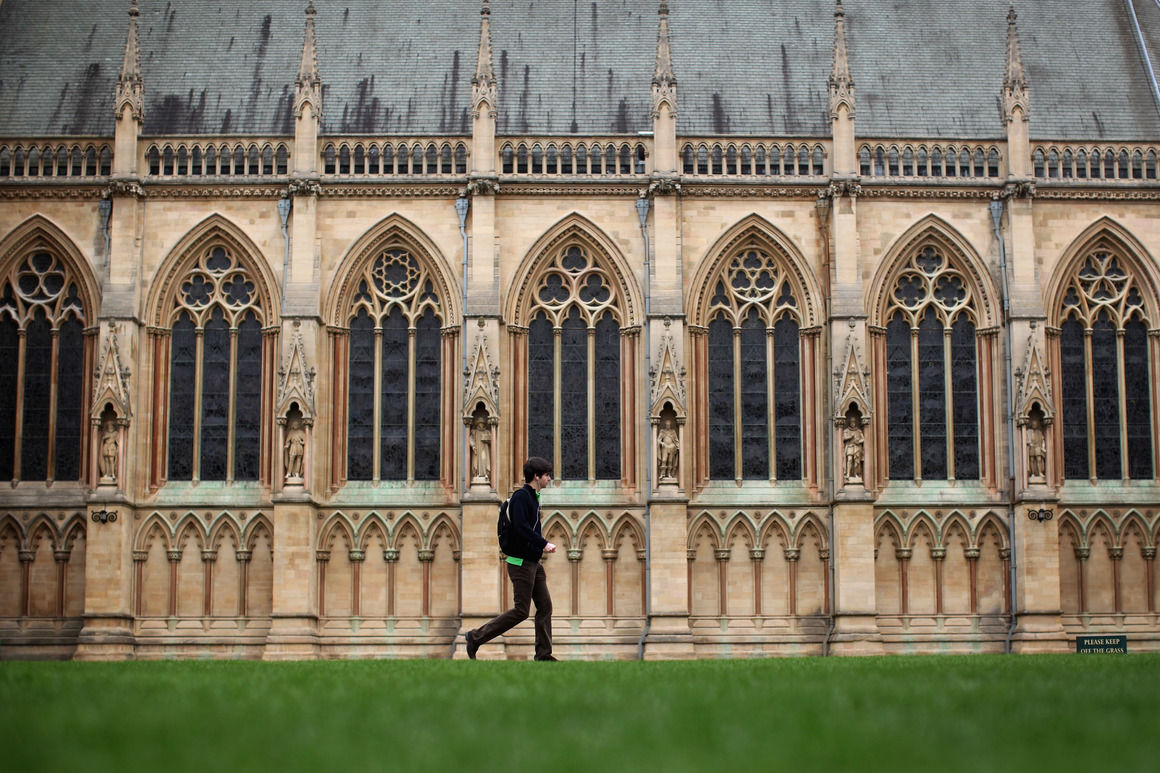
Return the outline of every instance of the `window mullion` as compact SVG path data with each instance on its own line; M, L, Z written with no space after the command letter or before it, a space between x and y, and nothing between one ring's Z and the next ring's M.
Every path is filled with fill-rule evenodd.
M552 464L554 471L563 478L561 463L562 412L561 401L562 389L561 385L562 363L562 328L558 326L553 326L553 343L554 347L553 364L553 454Z
M918 375L920 368L920 364L918 348L918 327L911 327L911 363L910 374L911 378L912 434L912 451L914 462L914 479L916 483L921 483L922 479L921 450L922 435L921 430L921 419L919 381Z
M26 328L22 327L18 329L18 348L16 394L15 430L12 481L13 485L20 480L22 465L22 446L24 415L24 404L27 334Z
M768 471L769 480L773 482L777 480L776 425L776 411L774 389L775 380L774 331L773 327L766 327L766 361L768 365L766 372L767 384L767 437Z
M374 407L373 412L373 447L372 480L376 482L381 481L381 434L382 398L382 346L383 338L382 319L379 319L374 331L373 378Z
M944 375L944 399L946 422L946 431L947 477L948 481L956 480L955 467L955 445L953 401L954 395L954 387L952 367L952 351L951 341L952 329L947 321L947 325L944 329L944 344L943 353Z
M587 399L587 423L588 427L587 438L588 480L590 484L596 481L595 460L596 414L595 397L596 390L595 369L596 365L595 348L595 328L590 326L587 330L587 360L586 375L588 380Z
M51 482L55 480L56 437L57 431L57 407L59 396L58 371L60 331L57 326L50 330L51 348L50 373L49 422L47 446L46 482Z
M1094 391L1092 365L1093 361L1092 352L1092 339L1093 331L1089 324L1084 331L1085 383L1087 422L1087 444L1089 476L1091 483L1095 484L1097 480L1094 417Z
M194 420L193 443L192 470L191 478L194 483L200 481L202 404L203 391L204 369L205 364L203 359L204 347L204 327L200 324L195 329L195 367Z
M741 328L734 326L733 335L733 354L734 416L734 466L736 483L740 484L743 478L742 457L742 423L741 400L742 386L741 382L740 343Z
M235 479L235 466L236 462L235 453L237 397L237 389L238 329L235 325L230 327L230 344L228 380L229 387L228 402L227 443L227 460L226 479L227 483L233 483Z
M415 478L414 470L415 466L415 410L417 329L412 322L408 329L408 367L407 398L407 416L406 420L407 428L407 483L413 483Z
M1126 484L1129 479L1129 466L1127 432L1127 417L1126 406L1127 402L1125 376L1125 329L1121 324L1116 331L1117 377L1118 394L1117 409L1119 416L1121 459L1121 479Z

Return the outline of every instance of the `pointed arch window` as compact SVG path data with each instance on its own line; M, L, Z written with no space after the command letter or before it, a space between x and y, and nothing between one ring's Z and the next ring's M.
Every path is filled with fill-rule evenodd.
M976 323L978 306L965 276L952 263L941 245L926 244L913 252L894 281L885 315L885 356L887 420L887 473L894 480L967 480L980 478L979 397L979 360Z
M1063 471L1065 479L1150 479L1154 477L1150 367L1153 336L1140 286L1128 268L1128 262L1104 244L1089 251L1065 286L1059 311L1060 410L1063 433Z
M189 268L180 276L168 301L168 352L158 351L159 357L168 367L167 402L157 408L167 416L165 427L165 479L172 481L266 481L265 467L269 462L270 427L263 414L270 408L273 348L267 330L269 310L264 307L258 281L230 245L215 243L200 249Z
M0 279L0 383L0 481L71 481L82 480L89 394L85 375L91 372L95 338L84 333L90 310L85 308L79 278L56 253L46 250L36 250L17 260Z
M538 280L530 312L527 339L527 453L552 460L558 480L619 480L622 476L622 415L623 309L613 281L585 245L570 243L554 254Z
M729 260L715 281L709 306L707 361L708 379L709 478L723 480L801 480L803 475L800 304L788 274L765 250L751 246Z
M349 338L345 364L347 388L345 455L346 480L367 481L440 481L444 354L442 336L445 314L436 291L436 279L412 249L399 245L379 250L354 279L357 287L344 313Z

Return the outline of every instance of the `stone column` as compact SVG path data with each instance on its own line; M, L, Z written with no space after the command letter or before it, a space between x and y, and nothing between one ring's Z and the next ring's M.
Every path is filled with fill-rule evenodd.
M273 601L271 626L263 655L264 660L291 660L316 658L319 652L318 623L318 589L314 546L317 538L317 530L314 503L305 494L285 492L274 500L274 532Z
M501 612L501 584L505 577L498 569L497 560L498 548L496 532L496 524L500 499L494 491L468 491L462 498L462 548L460 568L461 574L461 625L453 655L454 659L466 659L466 654L463 634L480 626ZM487 651L481 653L481 657L486 657Z
M1027 516L1028 510L1040 510L1047 502L1026 503L1016 509L1014 515L1015 542L1014 546L1015 582L1014 594L1016 625L1011 641L1012 653L1067 652L1067 636L1061 624L1059 562L1059 531L1054 522L1030 520Z
M881 635L877 623L874 551L874 514L873 505L868 494L860 492L856 494L850 493L834 504L834 533L831 537L831 553L834 564L834 629L829 645L830 653L838 655L869 655L882 653Z
M89 505L89 510L103 510L116 513L116 519L104 523L88 521L85 539L85 562L86 570L84 620L74 659L82 661L135 659L135 637L133 633L134 611L132 607L134 556L132 537L135 520L133 511L125 505L123 497L107 492L95 492Z
M687 548L687 499L677 497L669 498L654 497L652 501L648 523L651 558L648 634L644 642L644 659L651 660L688 659L695 657L692 635L689 626L689 590Z

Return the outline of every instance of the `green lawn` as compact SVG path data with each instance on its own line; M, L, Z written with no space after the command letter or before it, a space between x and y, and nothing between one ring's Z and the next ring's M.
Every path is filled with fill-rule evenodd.
M913 657L650 663L359 661L270 664L238 662L167 662L112 664L0 662L0 767L8 771L197 771L536 770L732 771L743 770L1158 770L1160 754L1160 655L1113 655Z

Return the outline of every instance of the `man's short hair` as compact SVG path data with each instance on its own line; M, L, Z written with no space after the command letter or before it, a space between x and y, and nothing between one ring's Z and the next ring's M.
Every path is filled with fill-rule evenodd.
M530 483L533 478L552 472L552 464L543 458L534 456L529 458L523 465L523 472L526 483Z

